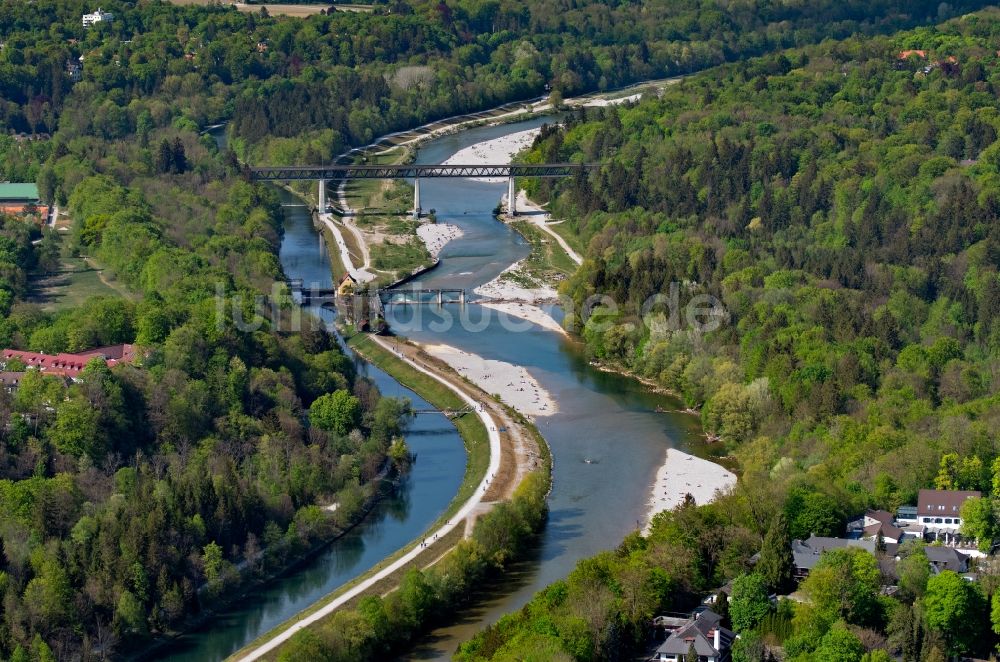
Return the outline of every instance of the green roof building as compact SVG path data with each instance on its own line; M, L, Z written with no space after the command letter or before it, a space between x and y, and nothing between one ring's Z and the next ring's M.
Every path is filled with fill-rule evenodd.
M14 203L23 204L36 203L39 201L39 197L37 185L33 183L0 183L0 203Z

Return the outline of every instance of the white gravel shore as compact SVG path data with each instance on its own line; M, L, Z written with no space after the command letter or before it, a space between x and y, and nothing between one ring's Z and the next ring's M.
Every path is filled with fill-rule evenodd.
M671 448L666 451L665 460L657 473L649 503L649 509L644 533L648 533L649 523L656 514L673 509L683 503L686 495L690 493L698 505L703 505L714 500L717 491L725 492L734 487L737 481L736 475L716 463Z
M474 289L474 293L482 296L506 301L513 300L526 303L555 302L558 296L556 290L550 286L544 284L537 287L528 288L520 285L513 281L509 273L517 271L522 267L523 259L509 266L498 276L492 280Z
M637 101L642 98L642 93L638 93L632 95L611 99L594 99L583 103L583 107L603 107L623 104L625 103Z
M478 302L482 307L491 309L502 315L527 321L545 329L566 335L566 331L547 311L536 305L513 302L503 302L484 301ZM524 330L521 322L511 320L508 329L515 332ZM505 320L501 316L501 323L503 326Z
M419 237L424 243L432 257L437 258L444 247L447 243L464 235L464 233L457 225L447 224L426 223L418 227L417 233Z
M500 395L502 401L528 417L542 417L552 415L558 411L557 405L548 392L543 388L538 383L525 368L502 361L487 359L445 344L426 344L421 347L429 354L447 363L459 373L488 393Z
M441 164L444 165L476 165L506 163L510 163L515 155L530 146L540 131L539 127L510 134L471 145L456 152ZM503 182L505 178L472 178L478 181L495 182Z

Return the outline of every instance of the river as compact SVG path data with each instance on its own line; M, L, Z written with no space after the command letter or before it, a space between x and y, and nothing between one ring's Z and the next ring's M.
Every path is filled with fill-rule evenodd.
M405 659L446 659L477 630L525 604L537 590L567 575L579 560L615 546L645 517L651 485L668 447L700 447L699 423L695 417L656 411L678 409L678 402L649 390L635 380L595 370L588 364L579 341L536 327L522 333L511 333L494 320L479 331L466 331L459 324L446 331L431 331L427 325L436 318L431 307L420 308L424 323L413 325L414 308L398 307L399 318L388 320L393 330L417 341L442 342L484 357L524 366L558 404L558 412L535 421L552 450L554 467L549 522L529 555L486 590L486 595L464 612L459 624L437 630L425 637ZM219 660L418 537L445 508L456 491L464 471L464 451L457 435L444 417L428 416L415 419L406 438L419 458L395 497L384 501L367 520L314 559L240 601L239 606L207 624L204 629L181 638L164 659ZM460 226L465 235L444 247L439 266L417 281L422 286L471 288L494 279L505 267L529 254L529 246L520 235L494 218L492 212L507 184L455 179L431 179L421 182L423 207L435 209L439 221ZM326 253L304 207L286 206L285 232L280 258L287 276L327 285L331 279ZM479 142L541 125L544 117L515 124L474 128L426 142L417 153L418 163L438 164L460 149ZM409 396L419 408L424 402L376 368L366 368L384 394ZM471 303L465 307L471 320L481 320L484 309ZM297 199L282 190L282 203L295 206Z
M691 448L701 443L698 419L687 415L658 413L656 409L677 410L680 403L651 391L635 380L591 368L578 341L539 327L518 334L507 330L495 317L486 325L478 324L488 310L468 304L468 318L483 330L466 330L460 323L440 332L433 308L420 309L421 324L413 324L414 307L389 307L389 327L417 342L444 343L471 353L525 367L558 404L557 414L537 418L536 424L551 448L553 459L553 488L549 499L550 519L529 559L515 567L464 615L460 623L431 633L405 659L448 659L459 644L502 615L523 606L537 590L567 575L579 560L614 547L645 518L651 485L668 446ZM420 182L423 207L435 209L438 221L458 225L465 234L442 249L440 266L414 282L415 286L472 288L491 280L513 262L529 254L529 246L519 234L495 219L492 212L507 184L455 179L431 179ZM540 125L546 119L539 118L505 126L475 128L427 142L416 156L419 164L437 164L469 145Z

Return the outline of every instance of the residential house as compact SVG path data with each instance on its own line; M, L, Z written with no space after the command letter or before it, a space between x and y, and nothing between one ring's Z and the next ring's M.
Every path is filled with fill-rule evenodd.
M904 529L896 525L895 519L890 512L882 510L868 510L862 517L849 523L847 529L849 535L865 540L876 541L880 534L884 542L900 543L905 535Z
M823 552L835 549L850 547L855 547L863 549L874 555L876 554L877 541L873 540L854 539L811 536L808 540L793 540L791 544L795 570L795 578L799 580L804 579L818 562ZM898 547L896 543L885 541L885 556L894 557Z
M67 77L73 82L79 82L82 78L82 67L79 61L75 61L70 59L65 62L65 69Z
M954 543L960 540L960 530L962 521L960 514L962 504L969 498L977 498L981 496L980 491L936 490L924 489L919 491L918 496L917 515L919 523L925 526L927 533L935 539L948 543Z
M350 273L345 273L345 274L340 281L337 287L337 292L338 296L350 296L356 291L357 281Z
M113 14L109 12L105 12L99 7L96 12L82 15L82 25L86 28L103 21L111 22L113 19Z
M0 388L2 388L8 393L14 393L25 373L23 372L0 371Z
M721 626L721 616L710 610L704 610L678 625L657 649L653 659L659 662L683 662L693 646L700 662L727 662L730 658L731 647L736 637L735 633Z
M923 549L933 571L936 575L945 570L949 570L959 573L964 573L968 571L969 560L970 556L950 547L935 545L929 545Z

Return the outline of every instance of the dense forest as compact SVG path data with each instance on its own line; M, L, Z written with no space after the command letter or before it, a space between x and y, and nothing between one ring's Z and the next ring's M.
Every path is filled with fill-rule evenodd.
M386 132L512 100L532 98L553 89L565 95L617 86L641 79L682 74L735 59L858 32L883 32L949 17L987 4L979 0L901 2L890 0L793 3L743 2L724 9L712 0L695 3L661 0L653 3L541 2L487 0L394 2L372 13L337 12L300 19L266 17L221 6L179 7L155 1L134 6L113 0L103 4L116 18L84 29L79 16L92 8L83 1L23 3L7 0L0 2L0 34L5 46L0 56L0 123L15 131L94 136L113 143L131 135L142 136L167 121L188 129L231 118L234 148L246 157L271 161L321 162ZM82 95L91 99L83 108L76 102ZM80 66L77 83L70 64Z
M142 645L150 636L174 630L226 597L242 582L278 571L356 520L380 487L377 477L409 461L401 436L406 403L381 398L370 382L355 375L353 365L322 326L295 310L286 292L271 286L282 274L276 257L281 234L281 208L272 189L246 183L231 154L220 153L182 114L187 100L162 80L154 93L109 74L68 87L57 72L47 82L44 71L64 68L83 5L3 3L3 101L8 129L53 132L46 140L0 137L4 178L38 181L47 199L56 189L74 224L66 235L10 217L0 223L0 346L53 354L127 343L137 346L135 360L110 367L97 358L72 379L28 370L14 389L0 390L0 659L102 659ZM75 308L50 314L25 301L33 275L57 265L61 251L93 256L125 295L90 299ZM173 8L155 5L117 13L118 27L148 11L165 17L159 29L178 30ZM88 55L117 39L99 27L86 33ZM254 300L263 294L273 297L265 317L254 322ZM38 122L26 127L14 116L34 110ZM21 361L7 360L5 371L24 370ZM203 80L191 92L204 98ZM337 502L335 513L321 508Z
M320 327L287 332L294 309L279 288L280 206L271 190L245 182L235 155L201 133L206 126L229 119L230 144L246 160L321 162L381 133L451 114L555 91L570 94L686 72L835 36L884 33L977 9L983 2L742 2L723 8L715 2L394 2L370 14L342 12L296 19L241 13L226 7L104 1L114 18L84 29L80 16L96 8L82 0L0 1L0 178L37 182L43 199L68 209L74 228L64 237L5 218L0 225L0 345L48 353L136 343L139 360L110 368L97 360L72 381L29 373L14 392L0 392L0 658L104 657L146 642L228 595L239 571L262 576L330 536L357 516L387 460L405 461L405 447L397 442L405 404L380 398ZM833 259L837 240L877 242L896 227L867 222L864 233L841 239L830 225L819 258L792 209L809 208L809 220L828 204L834 167L823 150L864 146L852 168L859 180L889 161L887 136L897 125L934 135L944 117L922 102L968 106L935 166L918 167L928 181L923 213L945 215L943 200L964 214L989 214L989 158L978 153L995 139L989 114L991 58L956 37L954 49L944 37L933 48L965 57L922 78L897 70L890 42L872 42L885 51L885 67L857 64L900 86L880 91L881 124L867 126L871 139L836 123L816 146L816 167L803 204L791 201L793 160L823 115L872 107L860 70L822 68L860 58L861 41L798 54L732 67L680 86L668 99L624 112L618 133L586 118L539 147L573 156L599 134L598 157L616 153L621 164L647 133L649 173L674 134L687 136L691 162L683 216L655 207L677 193L651 174L620 199L611 167L592 191L567 189L559 203L581 212L580 232L600 255L572 282L576 292L627 281L632 254L666 263L669 250L694 250L688 281L724 294L735 315L753 309L770 323L807 325L795 315L832 315L833 306L852 301L862 323L870 302L860 282L833 286L794 261ZM996 333L968 316L989 289L990 244L952 258L927 250L927 265L902 267L892 252L868 272L843 264L844 277L861 275L891 292L885 313L871 314L877 342L853 364L845 336L823 337L833 323L800 337L816 344L796 348L790 335L773 347L763 340L733 347L734 327L719 334L717 355L693 345L678 369L700 385L690 400L718 413L726 443L742 442L747 467L810 462L841 477L863 472L869 442L913 470L881 485L893 499L905 499L939 447L960 450L973 442L984 465L993 458L984 394L993 391L986 350ZM24 300L32 273L53 264L61 251L94 257L128 296L90 300L75 309L49 314ZM644 362L643 372L661 377L679 345L660 338L660 370L641 352L612 351L614 347L645 349L648 338L616 333L589 336L601 358ZM721 110L741 95L779 94L767 86L808 71L809 80L788 79L778 118L743 125ZM847 187L843 208L862 195L873 219L900 204L899 175L885 173L883 182ZM714 177L721 169L694 166L710 144L734 167L745 157L760 191L744 196L742 179ZM695 250L712 226L694 224L693 213L725 220L738 198L761 220L759 234L718 220L717 237ZM947 441L905 450L906 430L930 415L956 421L941 428ZM251 319L254 296L274 294L279 310L254 330L242 330L232 316ZM771 355L801 361L806 397L762 376L793 374ZM827 484L817 470L813 483L846 486L854 504L867 498L868 475ZM738 404L757 392L765 410L732 408L719 394L722 382ZM591 213L599 206L618 211L648 204L615 239L625 215ZM983 224L952 224L957 245L986 230ZM826 438L848 439L855 449L824 456ZM756 252L781 247L773 265L752 265ZM952 161L979 158L966 177L955 179ZM819 408L791 431L785 422L802 407ZM920 347L939 329L955 342ZM830 99L850 80L856 85L836 106ZM219 321L218 296L237 304ZM892 158L913 167L919 148ZM830 346L840 352L832 369L822 359ZM341 505L333 515L318 506L333 500ZM740 111L761 116L764 101ZM899 366L882 371L885 360L899 356ZM691 109L678 118L669 102ZM736 431L750 417L745 440ZM796 295L810 305L792 308Z
M705 430L738 459L742 474L737 492L715 504L662 515L647 539L628 540L618 551L583 562L573 574L462 648L463 660L516 659L542 648L577 659L607 659L644 643L650 616L690 605L695 596L735 579L727 616L743 636L733 659L764 661L767 646L782 646L787 658L799 660L934 660L992 653L1000 627L1000 600L994 564L980 563L975 583L948 572L930 575L920 543L902 546L897 578L886 578L875 556L858 549L829 554L798 588L806 603L770 605L767 594L791 589L789 539L842 534L847 519L869 508L894 509L915 500L919 488L982 490L963 510L965 532L988 551L998 536L1000 370L1000 113L1000 11L987 11L889 37L846 39L727 65L692 77L630 107L582 111L541 133L526 160L603 162L607 165L587 179L528 183L535 199L548 201L587 250L587 260L562 289L577 309L576 323L593 357L654 380L700 410ZM683 307L700 294L714 296L725 306L725 322L714 332L696 331L684 318ZM635 596L632 577L663 570ZM586 309L586 300L596 293L613 302ZM900 586L892 599L881 594L883 583ZM671 318L672 284L682 315Z

